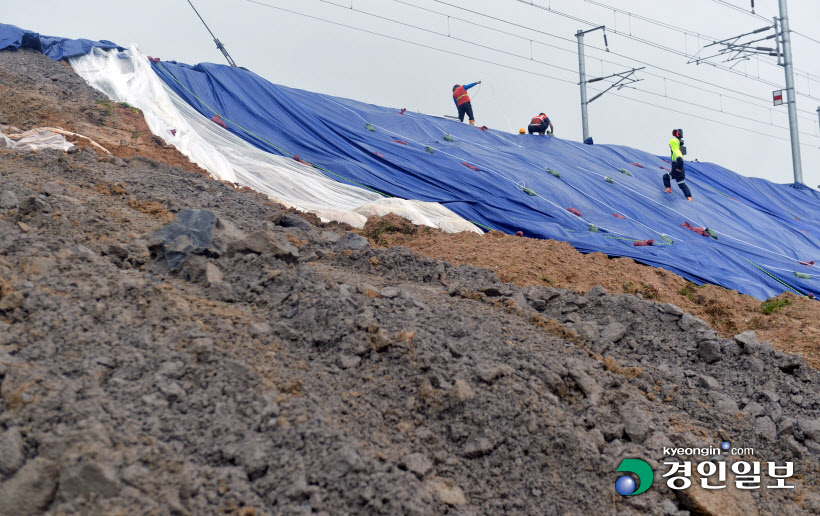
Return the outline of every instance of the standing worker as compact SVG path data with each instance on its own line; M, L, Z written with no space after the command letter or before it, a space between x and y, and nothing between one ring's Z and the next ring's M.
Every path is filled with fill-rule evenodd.
M537 116L532 119L528 127L529 134L537 133L543 135L547 132L547 128L549 128L549 133L551 136L554 132L554 128L552 123L545 113L542 112Z
M458 116L460 121L462 122L466 113L468 117L470 125L475 125L475 121L470 98L466 91L476 85L481 84L481 81L478 81L464 86L457 84L453 86L453 99L458 109Z
M685 182L685 178L683 154L681 150L683 146L683 136L682 129L674 129L672 133L674 137L668 141L671 151L671 173L663 174L663 180L666 193L671 193L671 185L670 176L675 179L679 187L688 201L692 201L691 192Z

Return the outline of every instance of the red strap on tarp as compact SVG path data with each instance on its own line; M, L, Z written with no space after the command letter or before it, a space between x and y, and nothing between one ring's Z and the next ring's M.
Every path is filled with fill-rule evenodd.
M393 140L394 143L396 143L404 145L408 145L409 144L405 141L401 140Z
M661 166L660 168L665 170L669 172L671 172L671 170L669 168Z
M226 129L227 129L227 126L218 114L213 117L212 116L211 121L212 121L218 125Z
M612 213L613 216L620 219L625 219L627 218L623 216L615 213Z
M173 136L176 136L177 130L175 129L171 129L170 131Z
M384 157L381 153L377 152L374 152L374 154L382 158L384 158Z
M634 163L632 163L630 164L636 166L640 168L644 168L645 167L637 163L632 162Z
M477 171L479 170L478 167L473 166L465 162L462 162L462 166L463 165L475 171Z
M694 232L702 236L710 237L710 236L703 228L699 227L692 226L688 221L685 221L681 226Z
M312 167L313 166L309 163L301 159L298 155L294 155L293 158L294 160L298 162Z
M635 246L651 246L655 243L653 239L649 239L645 241L636 241L632 244Z
M570 207L566 209L568 211L579 217L583 217L582 216L581 212L574 208Z
M148 60L154 63L156 63L160 62L160 58L156 58L149 56L148 55Z
M815 261L811 260L813 261L798 261L799 264L809 266L814 266Z
M406 111L406 108L402 108L399 113L399 114L403 115Z
M482 130L484 131L488 131L490 129L486 126L482 126L478 128Z

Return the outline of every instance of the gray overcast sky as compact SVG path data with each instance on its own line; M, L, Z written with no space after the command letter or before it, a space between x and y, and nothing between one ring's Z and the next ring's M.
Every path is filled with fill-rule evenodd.
M628 57L651 63L634 90L624 89L595 101L590 107L590 128L596 143L622 144L665 155L672 127L684 128L690 159L715 162L741 173L784 183L793 179L786 106L771 106L773 86L706 65L686 64L687 58L629 39L629 35L694 55L710 37L725 38L765 26L766 22L725 6L727 2L748 10L751 0L527 0L194 0L195 6L238 63L278 84L433 114L455 114L450 91L454 83L484 82L470 91L478 124L514 132L543 110L555 123L557 136L581 140L576 30L592 26L549 12L554 9L607 27L610 54L587 47L587 75L600 77L641 65ZM4 22L49 35L112 40L124 46L134 42L147 54L189 63L225 61L185 0L125 2L102 1L0 0ZM804 183L816 188L820 182L820 134L817 111L820 101L798 96ZM820 44L793 35L798 90L820 100ZM792 29L820 41L820 1L788 0ZM737 63L734 70L784 86L784 72L768 58ZM417 43L409 44L261 5L266 4ZM595 4L605 4L703 35L687 35ZM777 0L755 0L757 13L769 19L777 14ZM585 37L590 46L603 47L600 30ZM376 18L361 11L399 22Z

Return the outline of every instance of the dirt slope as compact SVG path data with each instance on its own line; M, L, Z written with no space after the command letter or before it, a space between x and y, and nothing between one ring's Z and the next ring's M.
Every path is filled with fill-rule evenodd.
M22 50L15 52L0 52L0 124L7 124L18 128L23 131L39 127L53 127L63 129L89 137L104 147L116 157L126 158L138 155L159 160L167 164L206 175L205 171L191 162L182 154L159 138L152 135L142 115L135 108L110 102L107 97L91 88L65 64L57 65L41 53L31 50ZM81 138L67 137L81 147L89 146L88 141Z
M567 515L810 514L820 512L819 464L820 442L820 375L799 356L778 352L749 332L728 339L677 306L592 287L580 293L542 285L525 287L501 281L492 267L459 266L400 247L376 249L357 233L313 226L304 219L283 212L265 198L144 157L109 159L89 150L73 155L0 150L0 499L6 514L530 514ZM794 490L670 491L665 485L664 446L703 447L726 441L755 450L748 459L795 463ZM624 458L644 458L656 471L652 489L637 497L621 497L615 490L616 469ZM29 54L0 54L4 67L26 66ZM37 85L54 72L45 61L30 74ZM450 247L474 245L466 236L456 235ZM503 261L515 260L514 248L508 247ZM503 241L492 234L477 243Z
M811 366L820 368L820 303L788 293L763 303L752 297L712 285L698 286L669 271L639 264L629 258L610 258L600 253L580 254L569 243L516 237L495 232L482 236L471 234L449 235L440 231L415 226L395 216L370 220L364 232L374 244L382 246L401 245L431 257L443 259L456 264L469 264L493 269L500 279L524 286L539 285L570 289L583 293L597 285L605 287L607 292L639 294L644 299L676 304L690 313L706 320L723 336L731 336L747 330L755 330L760 338L773 342L778 350L801 353Z

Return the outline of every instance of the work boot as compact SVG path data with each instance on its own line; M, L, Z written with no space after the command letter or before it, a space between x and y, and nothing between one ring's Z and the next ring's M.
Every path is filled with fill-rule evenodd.
M671 193L671 186L670 188L667 188L663 191L666 193Z
M470 120L469 123L474 126L475 124L475 120Z
M692 201L692 197L687 197L688 202L689 201Z

